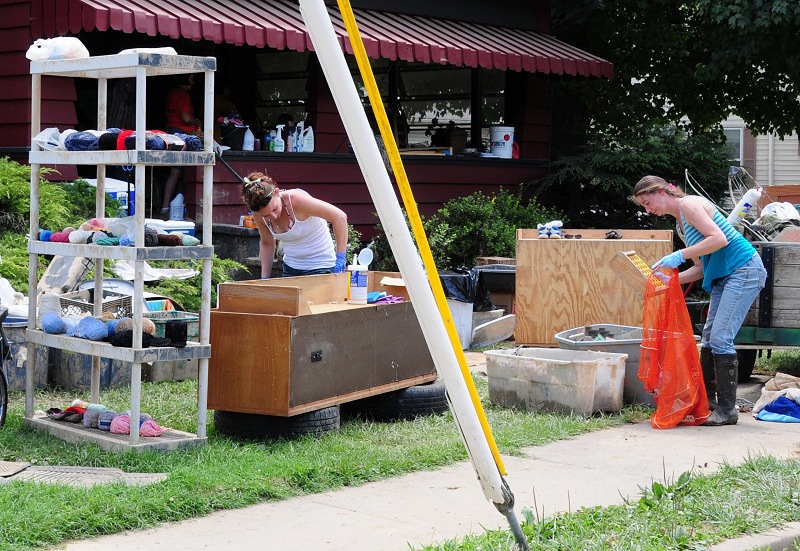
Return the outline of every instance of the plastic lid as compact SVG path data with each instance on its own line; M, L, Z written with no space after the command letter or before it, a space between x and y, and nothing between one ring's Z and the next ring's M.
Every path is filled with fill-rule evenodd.
M361 265L368 266L372 262L373 258L373 251L369 248L363 248L358 255L358 264Z

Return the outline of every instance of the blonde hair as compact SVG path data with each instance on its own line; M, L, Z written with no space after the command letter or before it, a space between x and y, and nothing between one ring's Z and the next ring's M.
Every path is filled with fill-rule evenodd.
M242 200L248 207L251 212L259 211L267 205L277 191L277 185L273 179L261 172L253 172L244 178L242 186Z
M637 198L641 195L655 193L659 191L663 191L671 196L679 198L685 196L683 190L671 183L658 176L648 175L639 180L634 187L633 194L628 198L634 202L638 203Z

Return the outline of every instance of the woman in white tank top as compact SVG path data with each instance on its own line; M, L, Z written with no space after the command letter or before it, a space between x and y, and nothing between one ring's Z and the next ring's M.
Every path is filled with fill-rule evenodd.
M260 236L259 254L261 262L261 279L270 278L277 240L281 240L283 247L283 276L294 276L344 272L346 265L345 253L348 241L348 224L346 214L336 206L313 197L301 189L281 190L270 177L260 172L254 172L245 177L242 189L242 199L252 213ZM333 229L335 240L330 237L329 222Z

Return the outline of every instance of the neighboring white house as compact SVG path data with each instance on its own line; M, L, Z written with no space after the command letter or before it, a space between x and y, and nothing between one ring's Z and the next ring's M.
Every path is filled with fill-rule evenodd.
M770 187L766 191L768 201L787 201L795 204L800 203L800 140L796 132L781 139L774 134L764 135L753 135L740 117L732 116L722 123L731 153L731 160L744 167L762 187Z

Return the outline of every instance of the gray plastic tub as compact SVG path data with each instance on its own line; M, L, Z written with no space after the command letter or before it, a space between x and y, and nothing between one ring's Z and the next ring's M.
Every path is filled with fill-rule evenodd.
M570 329L556 334L555 338L560 348L571 350L584 350L627 354L623 392L623 402L631 404L636 403L655 408L655 402L652 395L645 391L643 382L639 380L638 375L642 338L642 328L638 327L607 324L594 324ZM595 332L610 340L599 341L591 340L580 340L586 335Z

